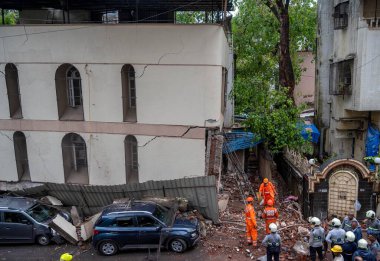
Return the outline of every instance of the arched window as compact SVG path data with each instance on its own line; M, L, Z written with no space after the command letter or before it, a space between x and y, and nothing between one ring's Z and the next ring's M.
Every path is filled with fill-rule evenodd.
M62 140L62 152L64 169L65 181L67 183L88 184L89 182L88 170L87 161L87 157L86 144L84 140L80 135L73 133L69 133L64 136Z
M21 106L20 95L19 86L18 71L15 65L11 63L7 63L5 67L5 77L8 96L10 115L11 118L16 119L22 118L22 111Z
M130 122L135 122L137 121L136 110L136 96L135 75L135 71L132 65L127 64L123 66L121 71L122 83L122 90L123 112L123 121Z
M29 181L31 180L30 175L28 161L26 142L26 140L25 136L23 132L18 131L14 133L13 138L15 154L16 163L18 175L18 179L21 181Z
M127 184L133 183L137 183L139 182L138 169L138 145L137 141L135 137L131 135L128 135L125 139L124 143L125 147L125 154L126 176L126 180Z
M56 86L57 102L59 118L61 120L84 120L83 111L82 89L81 86L81 77L79 72L73 65L69 64L63 64L57 69L55 78Z

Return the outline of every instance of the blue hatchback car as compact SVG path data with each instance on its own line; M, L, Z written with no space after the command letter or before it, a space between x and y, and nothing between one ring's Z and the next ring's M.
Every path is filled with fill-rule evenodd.
M116 254L120 250L135 248L155 248L164 247L178 253L184 252L188 248L196 245L199 240L199 223L197 219L188 220L176 218L177 208L168 209L154 202L138 201L130 201L125 204L114 204L106 207L94 225L93 240L93 246L100 254L108 256Z

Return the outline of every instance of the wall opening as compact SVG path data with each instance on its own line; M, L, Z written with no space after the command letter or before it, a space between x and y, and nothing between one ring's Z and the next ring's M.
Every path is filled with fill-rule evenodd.
M14 119L18 119L22 118L22 113L20 97L19 82L18 75L18 71L15 65L11 63L7 63L5 67L5 77L7 90L9 106L10 114L10 118Z
M121 73L122 83L122 92L123 114L123 121L128 122L135 122L137 121L136 110L136 94L135 75L135 71L132 65L127 64L122 67Z
M138 145L137 141L135 137L131 135L128 135L125 139L124 143L125 149L125 155L126 177L126 182L127 184L134 183L139 183L138 167Z
M330 95L350 95L352 94L353 82L353 73L354 59L349 59L347 60L341 61L330 65L330 85L329 87Z
M31 179L29 169L27 151L26 139L24 133L19 131L18 131L13 134L13 138L15 154L16 164L18 176L18 180L21 181L30 181Z
M227 69L223 67L222 70L222 88L221 105L221 112L224 114L226 108L228 97L228 92L227 88L228 82L228 71Z
M84 121L83 104L81 82L81 77L79 71L75 67L70 64L63 64L57 69L55 77L56 88L57 102L59 118L61 120Z
M349 2L347 1L345 2L343 2L335 6L334 11L334 16L333 14L334 20L334 28L335 30L339 29L343 29L347 27L348 25L348 16Z
M84 140L80 135L73 133L69 133L64 136L62 140L62 151L64 170L65 182L68 183L85 184L89 184L89 177L88 172L87 157L86 144Z

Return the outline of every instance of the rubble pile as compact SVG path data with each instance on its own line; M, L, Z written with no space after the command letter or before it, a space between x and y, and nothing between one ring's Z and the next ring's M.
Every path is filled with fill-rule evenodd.
M206 250L210 254L224 255L231 260L266 260L266 248L260 244L265 236L265 222L260 218L264 208L256 201L255 208L258 227L258 247L247 246L245 235L245 225L244 204L242 201L242 196L246 197L249 193L242 178L238 175L234 173L225 174L222 180L223 193L218 201L225 200L227 194L229 199L227 207L223 211L220 207L220 224L213 224L209 223L206 227L206 231L207 237L203 237L202 243ZM308 255L308 244L304 242L307 241L309 233L309 224L303 219L300 206L298 202L298 198L293 196L289 196L285 198L279 197L276 203L276 207L279 211L280 215L279 219L277 223L282 241L282 248L280 260L301 260ZM260 181L257 176L250 178L254 191L258 191ZM237 185L238 181L243 189L241 192ZM280 190L279 194L282 194Z

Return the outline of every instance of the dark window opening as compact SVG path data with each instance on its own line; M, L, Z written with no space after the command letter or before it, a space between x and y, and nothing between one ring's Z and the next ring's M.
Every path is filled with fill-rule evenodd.
M221 102L222 114L223 112L224 114L227 103L228 97L227 83L228 85L228 72L226 68L222 68L222 96Z
M333 18L334 16L334 29L343 29L347 27L348 25L348 15L349 1L338 4L339 5L335 6L334 13Z
M64 168L65 182L67 183L88 184L89 182L88 170L87 161L87 157L86 144L82 137L77 134L73 133L68 133L70 134L65 135L62 141L62 151Z
M10 118L15 119L19 119L23 117L22 114L20 95L19 84L18 71L15 65L10 63L5 66L5 77L7 90L9 106L10 114Z
M136 92L135 75L135 71L132 65L124 65L122 68L121 72L122 82L122 91L123 113L123 121L130 122L135 122L137 121L136 110Z
M79 71L75 67L70 64L63 64L57 69L55 78L58 112L60 120L73 120L80 121L84 120L83 105L82 93L81 82L81 77Z
M14 133L13 137L15 154L16 164L18 176L18 180L21 181L30 181L31 179L29 169L27 152L26 139L24 133L18 131Z
M354 60L352 59L348 59L350 60L347 60L336 63L330 65L330 94L333 95L351 95L352 93L353 77L353 70Z
M363 3L363 17L364 19L367 23L369 28L380 28L380 0L364 0Z
M136 138L130 135L125 138L124 144L125 146L125 154L126 174L126 180L127 184L132 183L137 183L139 182L138 171L138 144Z

